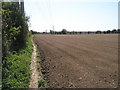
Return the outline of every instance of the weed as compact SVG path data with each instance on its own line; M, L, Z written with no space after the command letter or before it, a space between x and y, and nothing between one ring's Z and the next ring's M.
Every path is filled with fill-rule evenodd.
M46 88L47 84L43 78L40 78L38 81L38 87L42 88Z

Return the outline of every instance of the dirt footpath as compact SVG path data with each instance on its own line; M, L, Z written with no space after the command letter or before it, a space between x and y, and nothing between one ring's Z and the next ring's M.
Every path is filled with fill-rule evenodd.
M31 78L29 84L29 88L38 88L38 81L40 77L40 73L37 69L37 49L34 43L33 44L33 50L32 55L31 59L32 57L30 68L30 70L32 74L31 73Z
M112 88L117 87L118 79L118 35L112 34L101 35L99 34L91 34L89 35L35 35L34 40L37 44L41 53L42 57L42 64L43 70L42 70L49 87L60 88L64 87L65 88L71 88L69 87L76 88Z

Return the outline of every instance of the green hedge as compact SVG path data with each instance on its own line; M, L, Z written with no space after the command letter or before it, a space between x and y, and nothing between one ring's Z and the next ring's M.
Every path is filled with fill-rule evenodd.
M14 54L12 54L6 57L5 61L3 61L3 65L7 66L5 67L3 67L3 82L2 86L3 84L3 89L10 88L28 88L29 84L30 74L30 65L31 61L32 47L32 41L31 37L28 38L27 47L23 49L22 49L18 52L14 52Z

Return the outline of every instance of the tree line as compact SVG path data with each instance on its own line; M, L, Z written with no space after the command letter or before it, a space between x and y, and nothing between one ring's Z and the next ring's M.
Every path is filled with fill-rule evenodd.
M62 29L62 31L56 31L50 30L50 32L39 32L31 30L32 34L116 34L120 33L120 29L116 29L104 31L96 30L98 31L69 31L65 29Z

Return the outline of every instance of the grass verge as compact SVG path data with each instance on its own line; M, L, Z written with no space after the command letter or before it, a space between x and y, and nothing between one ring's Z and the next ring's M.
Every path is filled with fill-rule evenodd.
M5 60L4 62L3 60L3 65L5 65L5 67L3 67L3 80L2 85L3 89L14 88L28 88L29 86L29 79L31 74L30 72L30 68L31 58L33 46L32 45L32 36L30 36L29 38L28 36L28 41L26 42L27 44L25 48L20 50L19 52L14 52L14 54L12 54L6 57Z

